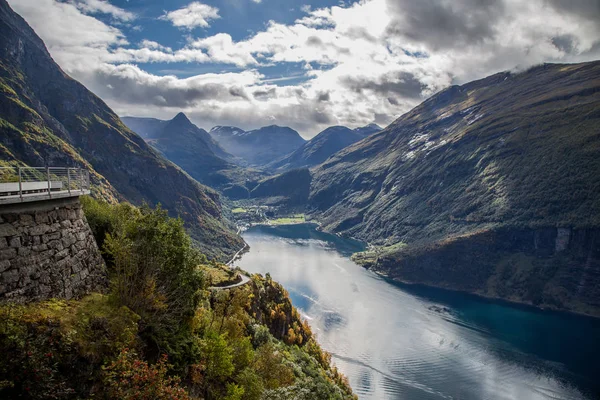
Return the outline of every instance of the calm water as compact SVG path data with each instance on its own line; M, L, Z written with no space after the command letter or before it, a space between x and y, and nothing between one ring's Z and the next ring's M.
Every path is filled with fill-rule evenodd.
M361 399L600 399L600 320L546 312L487 301L472 296L434 289L409 287L392 284L354 264L349 258L350 253L361 249L361 244L316 231L310 224L278 227L255 227L244 233L244 237L252 249L235 264L248 271L263 274L268 272L289 291L294 304L309 321L323 347L332 353L335 364L349 377L351 385Z

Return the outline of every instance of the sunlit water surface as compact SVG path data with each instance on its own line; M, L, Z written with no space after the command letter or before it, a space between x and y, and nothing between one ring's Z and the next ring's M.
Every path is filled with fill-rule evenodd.
M348 378L355 392L363 399L600 399L600 320L547 312L488 301L469 295L434 289L395 285L360 267L349 259L349 254L362 249L361 244L316 231L312 225L275 227L254 227L243 234L252 249L235 264L250 272L264 274L268 272L288 290L294 304L309 322L322 346L333 355L333 361Z

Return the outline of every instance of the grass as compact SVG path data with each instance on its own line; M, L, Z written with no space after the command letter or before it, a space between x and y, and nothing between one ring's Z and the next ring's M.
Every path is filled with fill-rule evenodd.
M233 214L240 214L248 212L248 210L244 208L238 207L236 209L235 207L232 211Z
M269 220L269 223L275 225L285 225L296 224L305 223L306 219L304 214L296 214L288 217L276 218L278 219Z
M377 262L377 259L382 256L388 256L398 252L406 248L407 244L403 242L399 242L392 245L386 246L374 246L364 251L353 254L352 260L361 265Z
M233 270L227 267L222 265L214 266L203 265L201 268L208 283L208 286L222 286L230 283L236 279L237 273Z

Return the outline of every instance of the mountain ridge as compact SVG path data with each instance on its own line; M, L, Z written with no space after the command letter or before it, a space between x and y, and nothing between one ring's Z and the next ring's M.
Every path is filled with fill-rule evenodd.
M3 45L0 49L0 99L2 140L0 151L4 165L28 164L35 165L79 166L90 170L94 196L111 201L124 200L139 204L145 201L153 205L160 203L174 216L180 215L201 248L212 256L221 257L234 252L242 245L243 241L230 230L223 218L218 194L192 180L176 166L163 158L123 124L116 114L99 98L63 72L53 60L42 41L22 18L13 12L5 0L0 0L0 33Z
M311 192L307 202L310 215L321 222L323 229L357 238L373 244L371 249L354 257L357 262L389 278L408 283L442 287L542 307L600 316L600 234L600 202L597 195L600 191L600 61L577 64L546 64L518 73L502 72L483 79L445 89L397 119L384 130L342 150L312 170Z
M192 123L184 113L180 112L171 120L160 120L154 119L148 124L148 120L143 118L130 117L125 121L133 127L147 133L145 141L168 159L176 164L198 181L220 192L233 199L242 199L250 197L249 190L244 186L247 180L257 181L265 175L256 169L239 167L241 160L228 153L203 129Z
M334 126L327 128L305 143L292 153L278 160L267 165L267 168L279 171L316 166L324 162L331 156L342 149L363 139L376 132L382 130L377 124L371 124L366 126L354 129L351 129L344 126Z
M277 158L283 156L292 152L306 142L299 134L298 132L288 127L283 127L276 125L271 125L247 131L234 127L219 126L211 129L210 134L226 151L243 160L250 166L262 167L273 161Z

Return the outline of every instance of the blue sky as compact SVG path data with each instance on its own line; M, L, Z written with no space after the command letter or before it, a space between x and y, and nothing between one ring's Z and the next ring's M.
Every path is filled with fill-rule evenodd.
M332 125L361 126L374 122L384 126L433 94L447 87L508 70L516 72L544 62L581 62L600 58L600 0L569 2L558 0L372 0L339 1L325 0L171 0L8 0L10 5L40 34L54 59L64 70L107 102L118 114L169 119L182 110L199 126L208 129L216 125L232 125L248 130L272 124L292 127L308 138Z
M220 18L211 20L208 27L196 27L183 32L168 21L157 19L169 11L180 9L190 4L190 0L174 0L169 2L150 0L114 0L112 4L137 15L135 24L121 28L131 42L139 42L145 39L155 41L165 46L177 49L186 45L186 36L209 37L222 32L227 32L235 41L239 41L265 29L269 20L284 24L290 24L306 15L301 9L303 5L309 5L315 9L351 4L356 1L343 2L332 0L307 1L302 3L292 0L263 0L259 3L249 0L202 1L202 3L218 9ZM164 63L143 63L139 66L152 73L159 75L176 75L180 77L187 77L203 73L212 73L238 71L243 68L227 64L215 63L201 65L183 64L175 66ZM296 84L306 80L301 63L287 63L256 69L264 74L266 79L273 79L276 85ZM97 18L110 25L112 16L98 13Z

